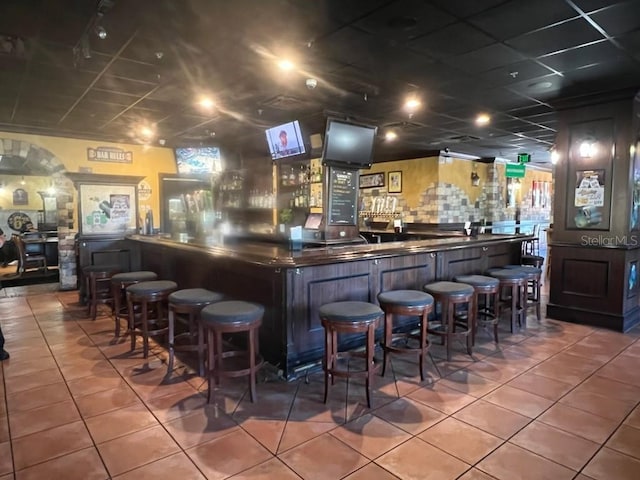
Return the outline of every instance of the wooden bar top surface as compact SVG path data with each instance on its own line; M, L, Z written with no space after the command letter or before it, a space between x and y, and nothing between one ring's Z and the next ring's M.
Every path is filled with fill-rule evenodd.
M328 246L305 247L301 250L291 250L287 245L245 240L212 245L194 242L182 242L161 236L130 235L128 239L145 244L151 244L192 251L201 251L208 255L235 258L251 264L280 268L291 268L397 256L410 254L427 253L485 246L506 242L520 242L531 237L531 235L517 234L481 234L476 237L458 235L445 238L363 244L340 244Z

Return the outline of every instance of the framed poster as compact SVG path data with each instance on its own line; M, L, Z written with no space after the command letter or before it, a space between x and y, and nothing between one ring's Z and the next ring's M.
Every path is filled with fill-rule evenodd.
M79 194L79 205L81 233L85 235L94 235L127 234L136 233L137 229L137 190L135 185L91 184L78 184Z
M367 188L380 187L384 187L385 183L385 172L369 174L360 175L359 179L361 184L359 185L361 189Z
M388 173L389 178L388 187L388 193L402 193L402 171L393 171Z

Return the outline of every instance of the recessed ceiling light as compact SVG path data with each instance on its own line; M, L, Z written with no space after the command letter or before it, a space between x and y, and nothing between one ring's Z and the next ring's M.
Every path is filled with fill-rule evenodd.
M388 141L392 141L396 140L398 136L396 132L392 130L388 130L385 134L385 140Z
M550 81L542 81L538 82L535 82L528 85L529 90L537 90L535 91L545 90L553 86L553 83Z
M199 100L198 104L201 108L209 110L213 108L215 106L215 102L209 97L203 97Z
M475 121L476 125L481 126L488 125L486 124L490 123L491 118L488 114L482 113L476 117Z
M288 71L292 70L294 68L294 64L290 61L285 59L278 62L278 66L281 70Z
M410 97L405 100L405 102L404 107L407 111L412 112L416 110L421 106L421 102L418 98L414 97Z

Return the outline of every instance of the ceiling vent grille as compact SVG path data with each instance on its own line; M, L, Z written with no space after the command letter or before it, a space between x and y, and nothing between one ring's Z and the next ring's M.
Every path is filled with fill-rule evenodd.
M307 102L297 98L290 96L283 95L279 95L266 100L263 103L264 106L282 110L293 110L302 108L306 106Z

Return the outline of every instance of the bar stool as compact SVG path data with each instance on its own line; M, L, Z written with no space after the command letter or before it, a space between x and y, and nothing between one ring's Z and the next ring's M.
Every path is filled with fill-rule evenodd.
M435 301L441 303L441 319L439 327L428 329L428 332L442 337L446 345L447 361L451 361L451 341L457 336L462 336L466 337L467 349L467 354L472 355L473 325L475 321L474 314L474 290L473 286L462 283L446 281L440 281L424 285L423 289L434 297ZM466 323L456 321L455 313L456 305L467 303L468 317ZM465 330L456 331L457 326L463 327Z
M543 256L537 255L522 255L521 260L521 264L524 265L528 265L533 266L537 268L541 268L543 264L545 259Z
M481 275L462 275L454 278L454 281L470 285L474 288L475 320L473 327L472 342L475 346L475 339L477 332L478 326L493 326L493 331L494 341L498 344L499 302L499 280L495 278ZM483 295L483 304L481 308L480 304L480 296Z
M244 301L220 301L204 307L201 312L201 321L207 332L208 372L208 402L213 403L214 385L221 385L221 377L236 377L248 375L251 402L255 402L256 398L255 384L257 371L261 368L264 362L259 352L259 337L258 332L263 320L264 309L262 305ZM236 349L224 351L223 346L223 334L246 332L248 337L247 350ZM247 361L237 369L225 369L224 358L244 357Z
M126 298L123 300L127 287L142 281L152 281L157 279L157 274L150 271L135 271L129 272L117 273L111 277L111 282L114 314L115 326L115 336L120 337L120 314L125 313L128 322L128 314Z
M396 290L378 293L377 299L385 315L384 336L382 347L384 354L382 376L384 376L388 365L388 361L391 353L418 353L421 380L424 381L424 364L429 345L427 336L428 316L433 311L434 298L425 292L414 290ZM420 316L420 331L418 335L409 332L405 333L393 333L393 323L394 315ZM419 341L418 347L410 347L408 342L411 338ZM406 340L405 346L394 345L395 340Z
M200 377L204 376L204 352L205 352L203 327L200 318L201 310L206 306L222 300L223 295L219 293L200 288L177 290L168 296L169 313L168 318L168 332L169 354L167 377L173 370L175 350L198 352L198 369ZM186 336L192 341L197 337L197 345L175 345L175 339ZM176 320L188 325L188 331L175 336L175 324Z
M322 305L319 309L319 316L325 331L325 356L323 364L324 374L324 403L328 403L329 379L334 383L336 377L346 378L357 377L366 377L366 394L367 406L371 409L370 389L374 373L378 367L374 365L374 351L375 331L384 313L378 306L367 302L355 301L342 301ZM366 348L365 353L350 351L339 352L338 343L338 337L340 333L348 334L357 333L366 333ZM337 364L338 358L347 358L352 356L365 358L366 366L364 370L339 369Z
M506 305L511 311L510 327L512 334L515 330L517 324L526 329L526 310L525 306L526 302L527 278L526 274L517 269L496 268L488 271L488 275L498 279L500 283L500 305ZM510 290L510 295L506 298L501 297L504 289Z
M112 275L120 273L120 267L117 265L89 265L82 269L85 280L88 306L89 306L88 313L91 318L95 321L97 314L97 310L98 304L110 304L112 311L114 309L112 289L110 285Z
M160 280L154 280L135 283L127 287L126 291L129 319L129 326L131 341L131 350L135 350L136 336L141 336L143 340L143 358L147 359L149 348L149 337L162 335L168 332L168 321L164 314L169 295L177 289L177 285L174 281ZM134 308L138 305L139 309Z
M536 308L536 317L539 322L541 319L541 297L542 269L531 265L507 265L503 268L511 269L515 269L525 273L527 281L526 296L526 301L525 310L533 306Z

